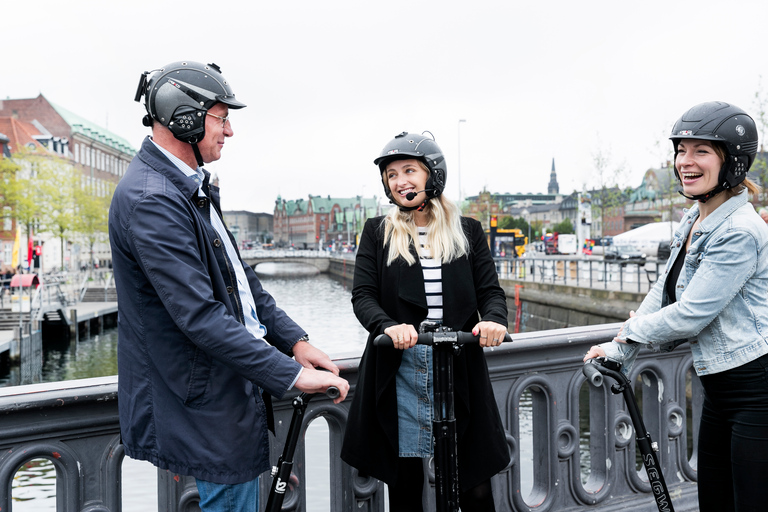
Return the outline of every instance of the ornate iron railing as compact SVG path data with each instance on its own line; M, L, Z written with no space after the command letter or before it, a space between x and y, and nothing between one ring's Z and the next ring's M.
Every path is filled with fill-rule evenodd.
M621 398L604 389L590 388L581 372L581 358L591 345L611 339L619 327L619 323L516 335L514 342L486 352L496 399L505 426L512 463L492 481L498 511L655 510L645 472L638 464L631 422ZM124 454L120 444L117 405L117 377L0 388L0 511L10 511L13 476L24 462L38 458L48 459L55 466L57 511L115 512L121 510L121 464ZM692 374L690 353L685 346L665 355L643 351L631 375L647 429L658 443L661 463L677 511L697 510L695 437L701 398L699 380ZM329 473L330 489L325 490L332 511L385 511L385 485L358 473L338 459L350 396L345 403L336 406L322 396L312 401L306 413L307 425L321 416L328 424ZM193 479L158 470L158 510L162 512L197 511L197 494ZM295 455L296 486L285 499L284 510L303 511L314 498L306 493L306 455L302 444ZM272 459L277 460L292 414L289 396L275 404L278 441L271 446ZM355 358L337 361L354 390L359 360ZM266 474L262 481L262 497L266 497L270 481Z

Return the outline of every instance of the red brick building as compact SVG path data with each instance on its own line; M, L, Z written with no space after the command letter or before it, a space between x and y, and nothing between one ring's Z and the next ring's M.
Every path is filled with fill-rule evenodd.
M274 243L276 247L294 247L298 249L316 249L332 247L337 250L341 247L355 247L365 221L370 218L380 214L377 198L363 198L359 196L352 198L335 198L310 195L308 199L286 200L279 196L275 202L275 208L273 217Z
M61 157L82 171L86 182L98 195L106 195L123 175L136 151L126 140L91 122L51 102L41 94L34 98L0 100L0 132L6 135L6 159L24 148L32 149ZM65 259L72 268L85 263L90 257L82 243L77 240L68 240L65 250ZM107 264L111 259L105 232L104 240L96 245L94 257L102 264ZM8 240L12 243L15 233L15 224L10 231L3 229L0 233L0 259L5 260L5 247ZM56 263L62 254L51 254L60 251L53 242L45 257ZM6 222L1 227L8 227Z

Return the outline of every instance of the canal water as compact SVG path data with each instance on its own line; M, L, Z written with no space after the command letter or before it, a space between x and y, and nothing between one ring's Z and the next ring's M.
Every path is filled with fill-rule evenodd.
M358 356L362 354L367 334L352 312L350 282L337 280L325 274L314 274L302 266L290 267L286 264L261 264L258 269L265 289L275 297L277 304L309 332L312 342L334 358ZM117 373L117 333L115 329L65 347L47 348L44 355L42 380L47 382L113 375ZM326 512L330 510L330 495L328 429L324 419L319 418L310 425L306 436L307 452L314 455L306 462L308 512ZM14 512L40 512L55 511L55 472L52 465L44 460L35 460L25 465L16 473L13 492ZM157 470L151 464L126 457L123 464L123 512L145 512L157 508ZM532 475L533 448L529 435L520 440L521 458L521 475ZM520 408L521 433L532 431L530 397L524 394ZM523 481L522 490L526 496L532 489L532 481ZM0 386L8 384L9 376L0 373ZM587 438L581 440L584 449L589 444Z

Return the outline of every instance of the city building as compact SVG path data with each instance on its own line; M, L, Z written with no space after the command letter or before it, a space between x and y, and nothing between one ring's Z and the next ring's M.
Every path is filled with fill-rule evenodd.
M82 172L84 185L97 196L107 196L125 172L136 151L126 140L70 111L52 103L41 94L34 98L0 100L0 131L6 135L7 158L25 148L32 151L59 157ZM92 246L90 242L80 239L75 235L61 244L51 241L56 237L50 233L34 233L34 244L43 247L41 267L48 270L58 266L63 258L66 268L76 268L90 264L110 265L111 257L107 235L105 231ZM4 229L0 231L1 259L6 262L6 247L9 240L12 246L16 226L10 232ZM25 244L21 244L26 256Z
M298 249L311 249L354 250L366 219L382 214L377 197L365 198L358 196L351 198L333 198L329 195L325 197L309 195L308 199L287 200L278 195L276 200L273 220L274 236L274 244L278 247L292 247Z
M264 244L271 243L273 238L273 214L267 213L258 213L242 211L222 211L223 220L233 235L240 249L256 249L261 248Z

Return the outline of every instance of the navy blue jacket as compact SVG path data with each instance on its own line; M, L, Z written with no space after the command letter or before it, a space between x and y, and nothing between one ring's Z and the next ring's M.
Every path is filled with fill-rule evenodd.
M217 232L210 223L210 207L219 208L218 187L209 186L207 173L204 186L211 200L198 197L198 186L175 166L147 138L115 190L109 214L109 230L118 300L118 342L119 408L122 439L127 456L148 461L161 468L213 482L228 484L251 480L269 468L265 407L256 386L280 398L297 376L301 365L286 355L305 331L289 318L262 287L253 270L240 261L230 262ZM268 328L268 344L247 332L232 263L243 266L254 297L260 321Z

